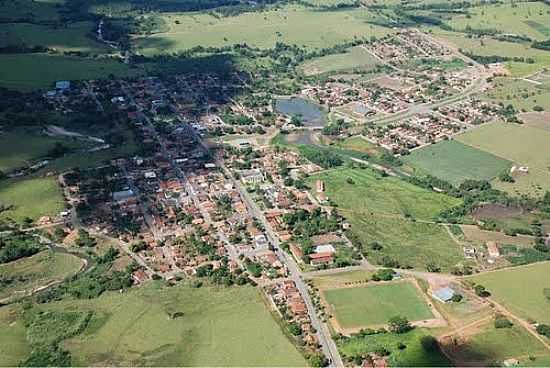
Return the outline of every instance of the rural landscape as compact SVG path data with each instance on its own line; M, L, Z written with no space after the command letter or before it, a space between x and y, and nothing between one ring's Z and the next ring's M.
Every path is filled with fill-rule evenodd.
M550 0L0 0L0 359L0 367L122 366L361 367L550 367Z

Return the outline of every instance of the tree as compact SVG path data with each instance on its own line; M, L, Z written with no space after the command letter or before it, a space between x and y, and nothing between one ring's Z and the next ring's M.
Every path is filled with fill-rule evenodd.
M97 244L96 240L92 237L91 237L87 231L83 229L79 229L78 232L78 236L76 240L75 239L75 244L80 247L93 247Z
M436 338L430 335L426 335L428 336L423 336L420 340L421 345L424 350L428 352L437 352L439 349L439 344Z
M410 324L407 318L402 316L395 316L393 317L388 320L389 330L395 333L401 334L409 331L413 328Z
M543 324L539 324L536 328L537 333L550 338L550 325Z
M313 367L324 367L328 366L328 360L324 355L319 353L320 354L313 354L309 356L308 360L312 368Z
M509 328L513 326L513 323L509 320L503 316L497 316L496 318L495 316L494 327L498 329L503 328Z
M482 285L476 285L474 288L474 290L476 294L477 295L484 298L488 297L492 294Z
M301 326L297 323L291 323L288 327L289 330L292 335L297 336L301 335L302 334L302 330Z

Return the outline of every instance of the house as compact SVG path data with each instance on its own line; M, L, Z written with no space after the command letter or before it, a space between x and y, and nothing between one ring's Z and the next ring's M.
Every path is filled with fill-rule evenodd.
M474 247L468 246L464 246L463 249L464 257L467 259L473 259L475 258L476 250Z
M70 81L62 80L64 81L57 81L55 85L55 88L58 90L66 90L70 89L71 84Z
M289 248L291 253L298 263L302 263L303 252L302 251L296 244L290 244Z
M455 291L449 287L445 287L434 291L432 294L432 298L433 297L437 300L443 303L446 303L452 300L453 296L455 295Z
M325 190L325 185L323 181L319 180L317 180L316 183L316 189L317 193L323 193Z
M494 241L488 241L486 244L489 257L493 258L497 258L500 257L500 253L498 245L498 243Z
M327 264L331 264L334 260L334 253L328 252L324 252L322 253L313 253L309 255L310 261L310 263L314 265Z
M241 177L241 181L245 184L257 184L263 182L265 179L265 175L262 170L258 169L251 169L247 170L241 170L240 173Z
M114 192L113 192L112 196L114 201L118 201L117 202L125 200L130 198L134 196L134 192L130 189L126 190Z

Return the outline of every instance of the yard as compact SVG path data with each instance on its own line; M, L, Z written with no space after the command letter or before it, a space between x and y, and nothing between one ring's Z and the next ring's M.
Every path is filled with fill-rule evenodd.
M403 158L404 162L415 170L415 174L420 175L431 175L447 181L456 186L469 179L478 180L491 180L512 166L511 162L488 153L453 140L445 141L416 150L409 155Z
M76 273L81 267L81 260L75 256L68 254L56 253L49 251L43 251L33 256L9 263L0 265L0 280L14 280L6 285L0 284L0 299L7 298L14 293L33 289L37 287L45 285L53 281L62 280L66 277Z
M304 366L305 361L293 345L283 334L264 303L258 290L250 287L216 288L209 287L194 289L183 286L166 287L156 283L152 283L124 294L110 293L93 300L71 300L36 306L42 310L93 312L93 317L83 333L63 343L64 347L72 353L73 365L131 366Z
M5 212L0 213L0 218L12 218L19 222L23 220L27 217L36 220L43 216L55 216L65 209L64 202L61 190L55 177L48 177L44 178L37 178L18 180L12 179L0 181L0 203L5 206L14 206Z
M324 297L338 325L344 329L386 325L389 319L395 316L403 316L412 321L431 319L434 317L417 287L412 282L402 281L362 287L328 289L323 291Z
M350 49L346 53L323 56L304 63L301 68L306 75L313 75L322 74L330 72L349 71L355 70L368 71L374 69L379 64L376 58L362 47L358 46Z
M519 166L525 166L529 167L529 173L517 175L515 183L508 183L496 182L497 187L513 194L528 194L535 197L544 195L545 191L550 189L550 143L550 133L543 130L509 123L496 122L477 128L457 137L458 141L510 161Z
M545 289L550 289L550 282L548 277L550 274L550 262L540 263L483 274L469 278L468 279L484 286L491 292L491 297L496 301L501 304L512 312L525 319L531 319L543 323L550 324L550 302L548 298L544 293Z

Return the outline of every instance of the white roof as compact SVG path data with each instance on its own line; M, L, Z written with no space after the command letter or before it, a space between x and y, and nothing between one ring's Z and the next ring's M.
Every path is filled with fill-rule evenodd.
M322 245L315 247L315 248L314 252L317 253L327 253L325 252L335 253L335 251L334 247L330 244L325 244L327 245Z

